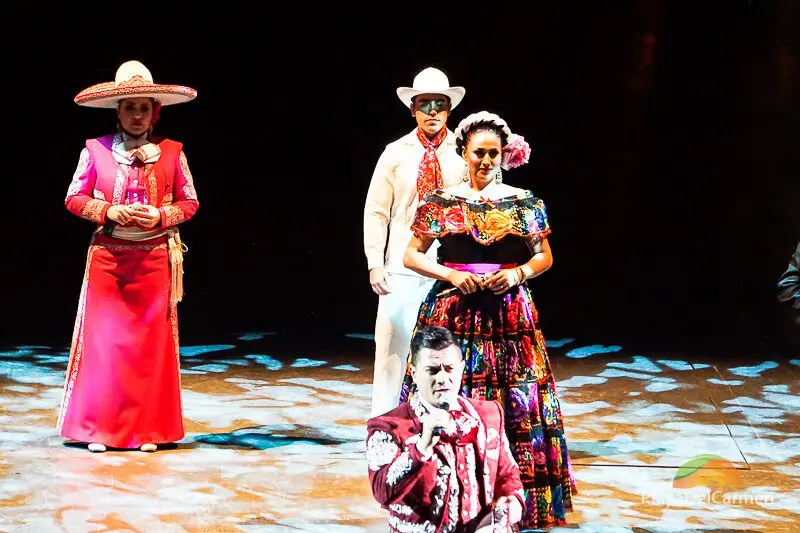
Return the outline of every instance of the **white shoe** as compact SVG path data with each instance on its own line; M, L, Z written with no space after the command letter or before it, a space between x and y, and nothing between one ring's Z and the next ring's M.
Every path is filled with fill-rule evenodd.
M140 450L144 452L153 452L157 450L157 445L152 443L146 443L142 445L141 444Z
M89 443L88 446L88 450L95 453L101 453L106 451L106 446L100 443Z

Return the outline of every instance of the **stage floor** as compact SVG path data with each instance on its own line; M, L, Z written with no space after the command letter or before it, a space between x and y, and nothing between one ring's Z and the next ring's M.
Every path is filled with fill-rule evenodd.
M67 346L0 346L0 531L61 532L236 532L269 531L386 532L386 516L372 498L367 481L364 441L371 391L371 336L356 334L330 340L310 334L298 340L265 332L233 334L215 339L218 344L182 346L182 381L186 437L173 448L148 454L133 450L92 454L84 446L68 445L54 432L67 359ZM588 345L568 338L548 342L567 424L566 431L580 494L575 495L570 527L552 530L597 532L716 531L800 531L800 361L767 353L746 358L710 353L698 355L631 352L617 345Z

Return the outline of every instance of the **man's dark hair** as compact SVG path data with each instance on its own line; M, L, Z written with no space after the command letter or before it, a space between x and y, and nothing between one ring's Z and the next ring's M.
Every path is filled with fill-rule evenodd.
M410 346L411 352L411 362L413 366L416 366L419 354L423 348L436 351L442 350L452 345L458 345L457 341L450 330L446 328L437 326L430 326L417 331L412 338Z

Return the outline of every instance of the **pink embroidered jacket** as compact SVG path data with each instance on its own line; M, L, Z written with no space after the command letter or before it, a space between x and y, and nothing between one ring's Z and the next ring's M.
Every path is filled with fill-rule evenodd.
M168 139L138 140L124 138L118 134L87 140L83 149L65 200L66 208L74 214L101 225L107 223L106 214L110 206L129 203L128 191L135 179L141 185L142 201L159 209L161 216L160 228L169 228L191 218L199 207L193 181L181 143ZM133 164L137 158L142 164Z
M522 488L518 466L511 453L505 433L502 409L497 402L459 398L459 402L473 427L468 438L454 441L442 439L435 447L431 456L425 459L415 447L423 429L419 418L427 411L416 395L411 400L383 415L372 418L368 422L366 447L369 477L375 499L389 511L389 524L391 532L421 532L430 533L463 531L491 509L491 504L502 496L515 496L523 505Z

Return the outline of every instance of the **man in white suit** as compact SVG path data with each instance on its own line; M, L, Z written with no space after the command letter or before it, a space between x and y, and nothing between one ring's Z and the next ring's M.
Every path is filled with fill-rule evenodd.
M399 87L396 92L401 101L408 107L418 126L412 131L387 145L376 164L367 195L364 211L364 247L372 290L379 296L375 328L375 366L373 383L372 416L383 414L397 406L411 338L420 304L434 282L404 267L403 256L412 234L410 229L419 201L435 190L455 185L464 179L467 164L456 151L454 134L446 126L450 112L460 103L466 92L462 86L450 86L447 76L440 70L430 67L418 72L411 87ZM435 258L435 244L428 253Z

